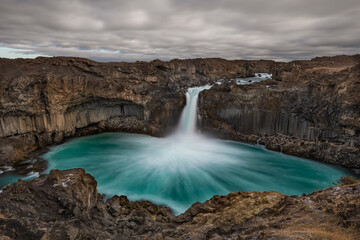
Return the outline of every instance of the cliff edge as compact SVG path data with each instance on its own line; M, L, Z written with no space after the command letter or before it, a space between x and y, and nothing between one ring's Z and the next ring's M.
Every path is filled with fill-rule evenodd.
M68 138L108 131L120 131L141 133L162 136L169 132L176 125L186 101L184 93L188 87L215 83L220 80L224 83L201 93L199 97L199 109L202 122L201 130L225 138L247 142L264 144L269 149L360 170L360 55L315 58L307 61L296 61L285 63L264 60L254 61L236 60L230 61L219 58L161 61L126 63L99 63L87 59L66 57L26 59L0 59L0 166L17 166L22 161L36 156L36 152L50 145L61 143ZM273 78L247 85L237 85L233 79L252 76L257 72L273 73ZM33 163L34 168L44 168ZM30 166L27 171L36 171Z
M72 239L346 239L360 239L360 186L359 182L348 185L331 187L308 195L299 196L286 196L276 192L244 192L232 193L226 196L215 196L204 203L195 203L184 213L178 216L174 216L169 208L158 206L147 201L131 202L124 196L115 196L104 202L103 198L96 190L97 185L96 180L82 169L73 169L64 171L52 170L49 175L44 175L29 182L19 181L4 188L0 196L0 234L3 239L49 239L53 240Z

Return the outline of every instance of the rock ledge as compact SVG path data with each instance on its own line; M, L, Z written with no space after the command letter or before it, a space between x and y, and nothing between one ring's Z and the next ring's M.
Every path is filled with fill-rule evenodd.
M44 175L29 182L19 181L6 187L0 195L0 231L1 239L152 239L332 239L360 239L360 182L349 185L331 187L308 195L299 196L288 196L275 192L244 192L232 193L226 196L215 196L204 203L196 203L184 213L178 216L174 216L169 208L156 205L148 201L131 202L124 196L115 196L105 202L100 194L96 191L97 184L96 180L82 169L61 170L52 170L49 175Z

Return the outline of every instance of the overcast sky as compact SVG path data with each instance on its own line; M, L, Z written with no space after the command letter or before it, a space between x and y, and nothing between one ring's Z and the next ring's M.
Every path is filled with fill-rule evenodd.
M317 56L360 53L360 0L158 0L72 0L0 0L0 57L33 57L38 55L55 56L76 56L89 58L100 61L128 61L160 59L167 60L175 58L219 57L229 59L269 59L280 60L307 59Z

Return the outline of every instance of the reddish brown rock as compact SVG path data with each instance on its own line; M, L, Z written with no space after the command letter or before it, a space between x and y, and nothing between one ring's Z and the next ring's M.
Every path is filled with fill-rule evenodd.
M49 239L53 240L72 239L350 239L360 239L360 186L359 182L341 186L336 186L302 196L288 196L275 192L247 192L232 193L226 196L215 196L204 203L196 203L183 214L175 217L169 208L158 206L147 201L131 202L124 196L115 196L105 202L100 194L96 190L97 183L91 175L87 174L81 169L73 169L64 171L52 170L48 176L42 176L29 182L20 181L6 187L0 195L0 235L2 239Z

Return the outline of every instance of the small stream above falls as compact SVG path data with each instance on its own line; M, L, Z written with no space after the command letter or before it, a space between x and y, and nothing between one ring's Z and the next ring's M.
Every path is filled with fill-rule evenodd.
M255 75L254 77L242 78L236 78L235 81L237 85L245 85L252 84L256 82L264 81L265 80L270 79L272 78L272 74L266 73L255 73Z
M215 195L225 195L231 192L244 191L278 191L285 194L298 195L327 187L343 176L351 174L345 169L305 159L298 158L267 150L262 147L217 139L212 139L202 135L196 131L197 115L197 104L199 92L211 86L189 88L186 97L187 103L183 111L177 131L169 137L163 138L158 138L146 135L125 133L107 133L74 139L64 144L52 147L50 151L42 156L49 164L48 172L52 169L84 168L89 173L94 176L98 183L98 191L109 197L116 195L125 195L131 200L149 200L155 203L169 206L177 214L182 213L194 203L198 201L203 202Z

